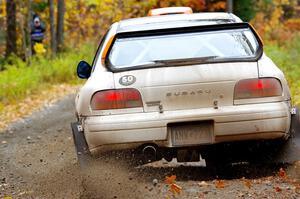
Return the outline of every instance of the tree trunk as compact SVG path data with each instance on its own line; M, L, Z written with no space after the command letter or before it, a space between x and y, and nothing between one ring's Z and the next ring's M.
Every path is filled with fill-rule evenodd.
M58 0L57 5L57 47L58 51L61 51L63 47L64 37L64 18L65 8L65 4L64 0Z
M54 19L55 21L54 16L54 4L53 0L48 0L49 8L49 19L50 27L51 43L51 47L52 55L54 56L56 53L57 49L56 40L55 28Z
M17 37L16 28L16 4L15 0L6 0L6 9L7 16L6 18L7 22L7 26L6 45L6 57L10 55L12 53L17 53L16 41Z
M227 5L226 3L227 11L227 12L232 13L233 11L233 0L227 0Z
M27 60L27 62L30 66L31 62L32 50L31 31L32 14L32 0L28 0L27 3L28 10L27 11L27 39L28 43L27 48L27 56L26 54Z
M24 16L20 13L18 13L17 18L18 25L21 32L22 38L22 45L25 61L28 61L28 56L26 44L27 44L26 39L26 23L24 21Z

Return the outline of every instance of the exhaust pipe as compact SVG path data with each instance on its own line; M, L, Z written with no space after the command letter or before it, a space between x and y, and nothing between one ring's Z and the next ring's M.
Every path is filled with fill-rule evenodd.
M143 161L145 164L148 163L153 162L157 160L157 150L155 146L151 145L146 145L142 150L143 157Z

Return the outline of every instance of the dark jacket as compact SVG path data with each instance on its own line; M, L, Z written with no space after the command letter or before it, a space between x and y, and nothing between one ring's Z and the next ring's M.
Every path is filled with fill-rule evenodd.
M45 26L41 21L39 26L35 26L33 22L31 25L31 40L37 42L42 42L44 38Z

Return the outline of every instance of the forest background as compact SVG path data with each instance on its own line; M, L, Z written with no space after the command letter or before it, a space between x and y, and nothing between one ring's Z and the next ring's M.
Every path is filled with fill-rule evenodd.
M287 77L292 93L294 103L300 105L300 0L236 0L232 1L220 0L69 0L0 0L0 116L8 112L7 107L13 105L16 112L20 112L22 106L29 96L40 96L41 93L62 85L77 85L82 83L76 76L76 65L82 59L91 62L101 38L112 23L122 19L146 16L150 9L155 8L173 6L190 6L194 12L225 12L229 2L233 2L233 12L242 19L251 23L259 33L264 41L266 52L283 71ZM32 56L30 37L30 25L33 13L38 14L46 26L45 39L42 47L38 48L36 54ZM60 89L54 89L57 93Z

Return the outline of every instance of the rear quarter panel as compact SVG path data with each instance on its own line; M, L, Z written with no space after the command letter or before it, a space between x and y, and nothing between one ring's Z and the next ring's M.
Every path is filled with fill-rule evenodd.
M283 94L284 100L290 100L291 98L290 91L288 85L288 83L283 73L274 63L270 58L265 55L267 54L263 54L263 55L259 61L258 60L258 65L259 77L274 77L280 80L282 84L283 90Z
M113 73L109 72L97 71L95 71L80 90L79 91L76 97L76 110L79 116L84 116L91 115L92 113L90 106L91 97L96 91L110 89L114 89L114 86Z

